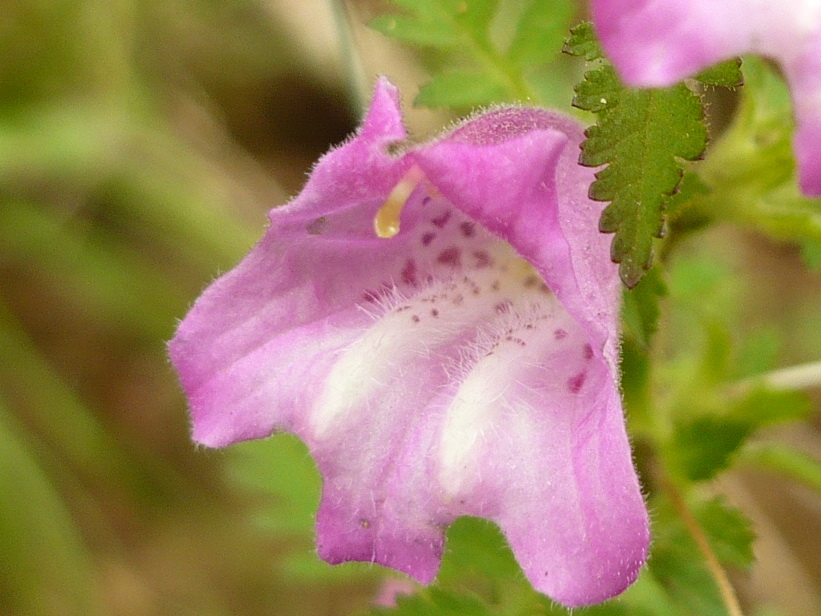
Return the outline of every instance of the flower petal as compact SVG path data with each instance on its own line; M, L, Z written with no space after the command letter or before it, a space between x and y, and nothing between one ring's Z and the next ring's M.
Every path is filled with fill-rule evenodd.
M303 389L323 376L335 350L352 342L346 326L362 321L356 306L363 289L377 289L385 283L374 263L394 264L404 257L373 235L372 218L384 199L409 165L386 154L387 146L405 137L396 89L384 80L379 83L370 110L356 138L323 156L300 195L292 203L270 211L271 225L264 238L238 266L211 285L197 301L178 329L168 349L190 403L194 441L213 447L269 435L277 426L291 429L302 406Z
M354 139L321 159L302 193L291 204L272 210L265 238L239 265L208 288L181 324L169 350L191 404L195 440L214 447L287 429L305 440L324 479L317 524L318 553L328 561L366 560L394 567L428 583L439 568L446 526L461 514L481 515L499 522L534 586L570 606L591 603L614 595L634 580L647 546L647 517L630 457L617 388L617 272L608 258L607 240L595 231L600 206L585 198L592 172L575 164L582 129L567 118L535 110L499 110L470 121L444 138L393 159L386 147L404 137L395 89L381 81L363 127ZM406 200L397 234L384 240L374 234L374 218L399 182L425 176Z
M780 3L769 0L727 0L720 2L709 0L594 0L592 4L593 17L602 45L626 82L634 86L658 87L671 85L715 63L746 53L756 53L772 58L779 63L792 90L797 126L795 147L802 190L810 196L821 196L821 45L821 2L817 0L798 0L788 3Z
M567 605L585 605L615 595L632 582L645 559L648 539L646 512L632 465L616 383L616 357L618 341L618 275L608 253L607 240L596 231L601 206L585 197L594 172L576 164L583 131L565 117L533 109L512 109L489 113L417 153L415 160L435 186L461 210L513 245L534 267L560 300L563 323L519 333L529 348L516 350L521 357L482 358L471 370L454 399L463 401L448 411L449 423L459 425L449 443L472 443L459 472L449 471L452 476L474 477L475 483L460 488L466 512L498 521L534 587ZM482 365L489 362L509 367L506 377L495 393L488 392L492 370ZM460 412L470 417L457 422Z

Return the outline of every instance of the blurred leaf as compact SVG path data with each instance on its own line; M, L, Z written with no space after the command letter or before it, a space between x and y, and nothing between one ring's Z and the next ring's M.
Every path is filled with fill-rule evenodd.
M591 199L610 202L601 215L599 227L602 232L615 233L611 250L611 259L620 264L619 273L626 286L634 287L653 262L653 238L662 236L666 201L675 193L684 173L679 159L698 160L706 148L707 136L700 99L683 85L662 89L633 90L622 86L612 66L607 63L597 48L592 26L585 22L573 29L565 49L570 54L598 61L600 65L587 73L577 87L574 106L597 114L596 124L587 129L579 163L593 167L608 166L598 172L589 192Z
M795 391L776 391L760 387L753 390L732 406L728 415L737 421L746 423L751 430L783 422L800 420L810 417L812 413L812 405L805 392Z
M796 242L806 247L821 243L821 200L803 196L797 186L792 141L794 122L790 94L782 77L776 69L761 58L746 57L743 64L745 83L732 123L712 146L700 169L701 176L712 191L699 200L698 209L711 219L725 219L754 229L778 240Z
M0 226L8 236L0 248L0 255L6 263L16 263L53 284L54 288L92 322L125 333L143 335L153 340L171 337L175 320L186 305L187 300L171 282L138 255L129 252L112 237L75 219L64 220L46 207L19 202L7 203L0 215Z
M450 48L456 46L458 42L456 29L453 23L431 19L426 14L418 14L413 17L409 17L398 15L380 15L370 22L369 26L383 34L414 45L442 48Z
M644 349L648 348L653 335L657 330L660 311L659 306L659 299L667 294L666 285L658 268L650 270L640 282L632 289L625 289L623 293L623 302L622 315L626 328L626 333L633 336L637 343Z
M161 495L166 495L172 475L167 469L158 467L159 462L150 457L137 462L128 443L122 443L102 426L96 415L54 369L33 343L7 306L0 299L0 376L0 385L11 401L28 410L27 417L32 429L43 442L49 452L49 463L67 465L76 474L110 486L124 486L147 501L154 502Z
M821 241L807 240L802 243L802 255L808 268L814 271L821 271Z
M667 499L658 499L651 504L654 514L654 538L652 555L648 562L653 577L664 587L680 614L697 614L701 616L726 616L726 611L717 586L705 564L704 557L682 520L680 514ZM692 507L692 513L704 532L717 556L741 562L749 552L752 536L750 532L739 531L726 538L716 534L723 531L728 520L732 525L740 521L740 514L725 507L720 500L715 503L702 503ZM747 521L742 528L750 529Z
M669 454L668 464L673 472L692 481L703 481L711 478L718 472L728 467L730 458L751 432L749 426L738 421L716 417L697 417L690 419L681 419L675 423L674 436L667 449Z
M665 447L672 470L692 481L703 481L711 478L718 472L729 466L731 457L751 435L759 429L773 424L802 419L810 415L812 407L804 392L778 391L757 388L737 400L718 399L714 402L720 409L720 415L697 416L697 407L691 410L689 415L680 415L675 422L673 439Z
M733 377L737 379L748 377L765 372L774 368L777 357L782 345L778 332L772 327L762 327L754 330L745 338L737 354L736 367Z
M682 215L686 210L688 205L697 197L709 193L709 188L703 181L698 174L692 171L686 171L674 194L668 200L666 204L666 213L669 221L673 221Z
M527 66L548 61L554 57L561 49L576 9L575 3L564 0L534 0L529 2L517 25L515 35L508 52L512 61L519 66Z
M436 61L428 62L432 75L432 80L422 86L415 102L419 106L463 110L477 106L516 100L533 100L535 90L527 84L526 71L530 68L549 64L557 59L563 36L577 6L569 0L525 0L514 9L512 4L491 0L390 0L402 12L378 16L370 25L379 32L407 43L425 48ZM509 36L509 45L493 29L501 23Z
M752 548L755 534L752 529L752 523L741 511L730 506L726 503L723 497L718 497L694 507L694 515L707 536L718 559L723 563L744 569L751 566L754 560L754 556Z
M752 465L772 471L796 480L821 493L821 461L814 457L787 446L775 444L758 444L744 448L739 454L739 462Z
M301 583L353 580L375 575L378 571L363 563L348 563L340 565L329 565L317 556L315 549L314 521L319 502L321 479L305 445L294 435L280 434L271 438L243 443L232 448L228 461L230 474L239 487L252 495L257 505L250 510L253 522L277 540L286 542L290 547L283 566L283 575Z
M504 97L505 87L490 76L481 73L449 72L436 75L421 86L418 94L414 101L414 105L429 108L452 108L457 109L474 107Z
M389 614L398 616L491 616L495 613L477 598L465 593L460 593L435 587L431 587L420 593L412 595L405 595L397 597L397 605L393 608L375 608L372 614Z
M0 552L3 556L0 560L0 609L5 614L32 616L59 614L85 616L98 613L92 602L92 578L89 558L79 534L59 494L54 488L20 435L2 400L0 400Z

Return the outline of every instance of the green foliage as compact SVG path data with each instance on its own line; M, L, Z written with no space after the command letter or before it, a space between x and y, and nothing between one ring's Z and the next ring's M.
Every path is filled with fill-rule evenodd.
M696 79L705 85L718 86L729 88L735 88L741 86L744 82L743 75L741 71L741 58L735 58L730 60L723 62L706 69L697 75Z
M682 419L676 423L673 439L668 448L670 453L668 461L670 470L691 481L698 481L710 479L719 471L728 468L730 457L740 446L750 433L749 426L739 421L725 418L706 416Z
M54 606L60 606L60 612L69 616L83 616L97 613L92 601L92 576L90 559L83 548L83 541L60 494L34 455L29 443L20 435L26 432L9 413L4 400L0 399L0 550L3 556L0 566L0 610L7 614L51 614Z
M654 502L655 520L655 534L653 554L649 562L649 568L654 578L659 582L682 613L715 616L726 616L726 611L715 583L704 564L704 558L682 518L682 512L666 499ZM748 567L752 561L752 542L754 538L750 523L741 512L730 507L721 499L716 499L699 503L692 507L692 515L706 536L712 550L722 563L740 567Z
M755 537L750 520L739 510L728 505L723 497L717 497L699 504L694 512L698 522L710 542L712 548L720 562L742 569L748 568L753 564L754 556L752 547Z
M505 87L496 80L482 73L457 72L453 71L436 75L420 87L419 93L414 101L416 105L433 108L444 107L460 109L485 104L489 101L502 99L505 95Z
M311 583L350 581L368 576L369 566L359 563L332 566L318 558L314 549L314 518L319 503L320 477L304 444L296 436L282 434L263 441L248 442L234 448L228 467L236 484L253 496L260 505L250 510L253 523L276 541L286 543L291 549L281 565L283 574L290 580Z
M433 587L416 594L397 597L397 607L390 609L375 609L373 614L389 614L397 616L463 616L467 615L486 616L492 616L495 612L477 597L462 593L446 590L437 587Z
M741 463L783 475L803 484L821 494L821 461L815 457L787 446L776 444L757 444L748 447L741 451L738 457Z
M653 334L657 331L660 312L659 303L660 298L666 295L667 291L666 285L658 268L653 268L634 288L623 291L623 300L622 317L628 332L640 346L645 349L649 347Z
M727 284L732 272L717 261L691 258L677 260L671 268L669 280L670 299L674 307L669 322L674 332L675 358L659 374L669 394L670 433L662 448L670 472L685 481L705 481L730 466L734 457L751 436L762 428L775 424L805 418L812 408L803 393L769 390L751 376L771 368L779 347L779 340L771 330L755 331L738 343L733 328L737 323L737 304L744 298L738 285Z
M770 65L758 58L749 57L744 60L744 87L740 92L740 101L732 123L711 148L701 168L701 176L711 191L696 201L696 209L712 219L730 220L779 240L794 242L802 246L807 263L811 266L817 263L821 238L821 200L803 196L797 187L792 142L794 123L789 92L780 74Z
M519 11L499 11L501 3L496 0L391 0L401 12L382 15L371 21L370 26L383 34L427 50L432 79L421 87L414 104L425 107L464 110L472 107L505 101L534 99L534 91L528 80L530 69L555 62L576 5L569 0L529 0L519 3Z
M599 227L602 232L615 233L611 251L612 259L620 264L620 277L629 288L635 286L653 262L653 238L662 237L664 230L664 209L669 198L676 192L683 174L681 160L697 160L703 155L707 141L707 133L702 121L703 111L699 98L683 85L660 89L633 90L623 86L611 65L604 60L590 24L584 23L573 29L565 49L569 53L598 63L577 86L574 106L597 114L597 123L587 130L580 163L593 167L607 166L598 172L589 193L592 199L611 202L602 214Z
M802 255L808 268L815 271L821 271L821 241L805 240L802 244Z

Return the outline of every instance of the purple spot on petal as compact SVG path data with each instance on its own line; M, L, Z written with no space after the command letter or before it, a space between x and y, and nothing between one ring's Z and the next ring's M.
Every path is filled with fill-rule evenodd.
M453 267L461 267L461 262L460 255L461 251L456 247L449 247L441 252L437 258L437 262L441 264Z
M416 265L414 259L408 259L407 263L401 273L401 278L402 282L408 285L416 286L417 282L416 273Z
M412 314L412 321L415 323L419 323L421 319L420 318L419 316L414 314L413 316Z
M557 340L561 340L567 337L567 331L563 329L558 329L554 330L554 338Z
M537 276L533 275L530 275L525 278L524 283L524 287L529 288L535 286L538 282L539 280Z
M491 257L485 250L473 251L473 256L475 261L474 264L477 269L480 269L488 267L492 265L493 261Z
M583 348L583 356L585 360L589 360L593 358L593 350L590 344L585 344Z
M438 317L439 316L439 312L437 308L436 310L435 308L431 310L431 316L436 317Z
M505 312L507 310L512 306L512 303L509 299L504 301L500 302L495 305L495 311L500 314Z
M460 230L463 236L467 238L472 238L475 234L475 224L469 221L465 221L460 224Z
M428 246L433 240L435 238L436 234L432 232L428 232L424 234L423 234L421 239L422 243L424 246Z
M327 224L327 218L324 216L322 216L307 224L306 227L307 232L311 235L317 235L321 234L325 231Z
M439 216L430 220L437 227L441 229L446 225L449 220L451 216L451 212L449 209Z
M567 384L568 390L573 394L578 394L582 387L584 383L586 378L586 372L582 372L568 379Z
M429 204L431 200L431 196L427 195L423 197L421 204L424 206Z

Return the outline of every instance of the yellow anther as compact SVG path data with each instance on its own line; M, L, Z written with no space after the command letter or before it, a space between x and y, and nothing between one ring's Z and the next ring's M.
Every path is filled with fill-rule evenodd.
M421 180L424 178L424 174L420 168L414 165L405 174L392 190L384 204L378 211L374 219L374 228L377 236L385 239L393 237L400 231L400 215L403 208L408 199Z

